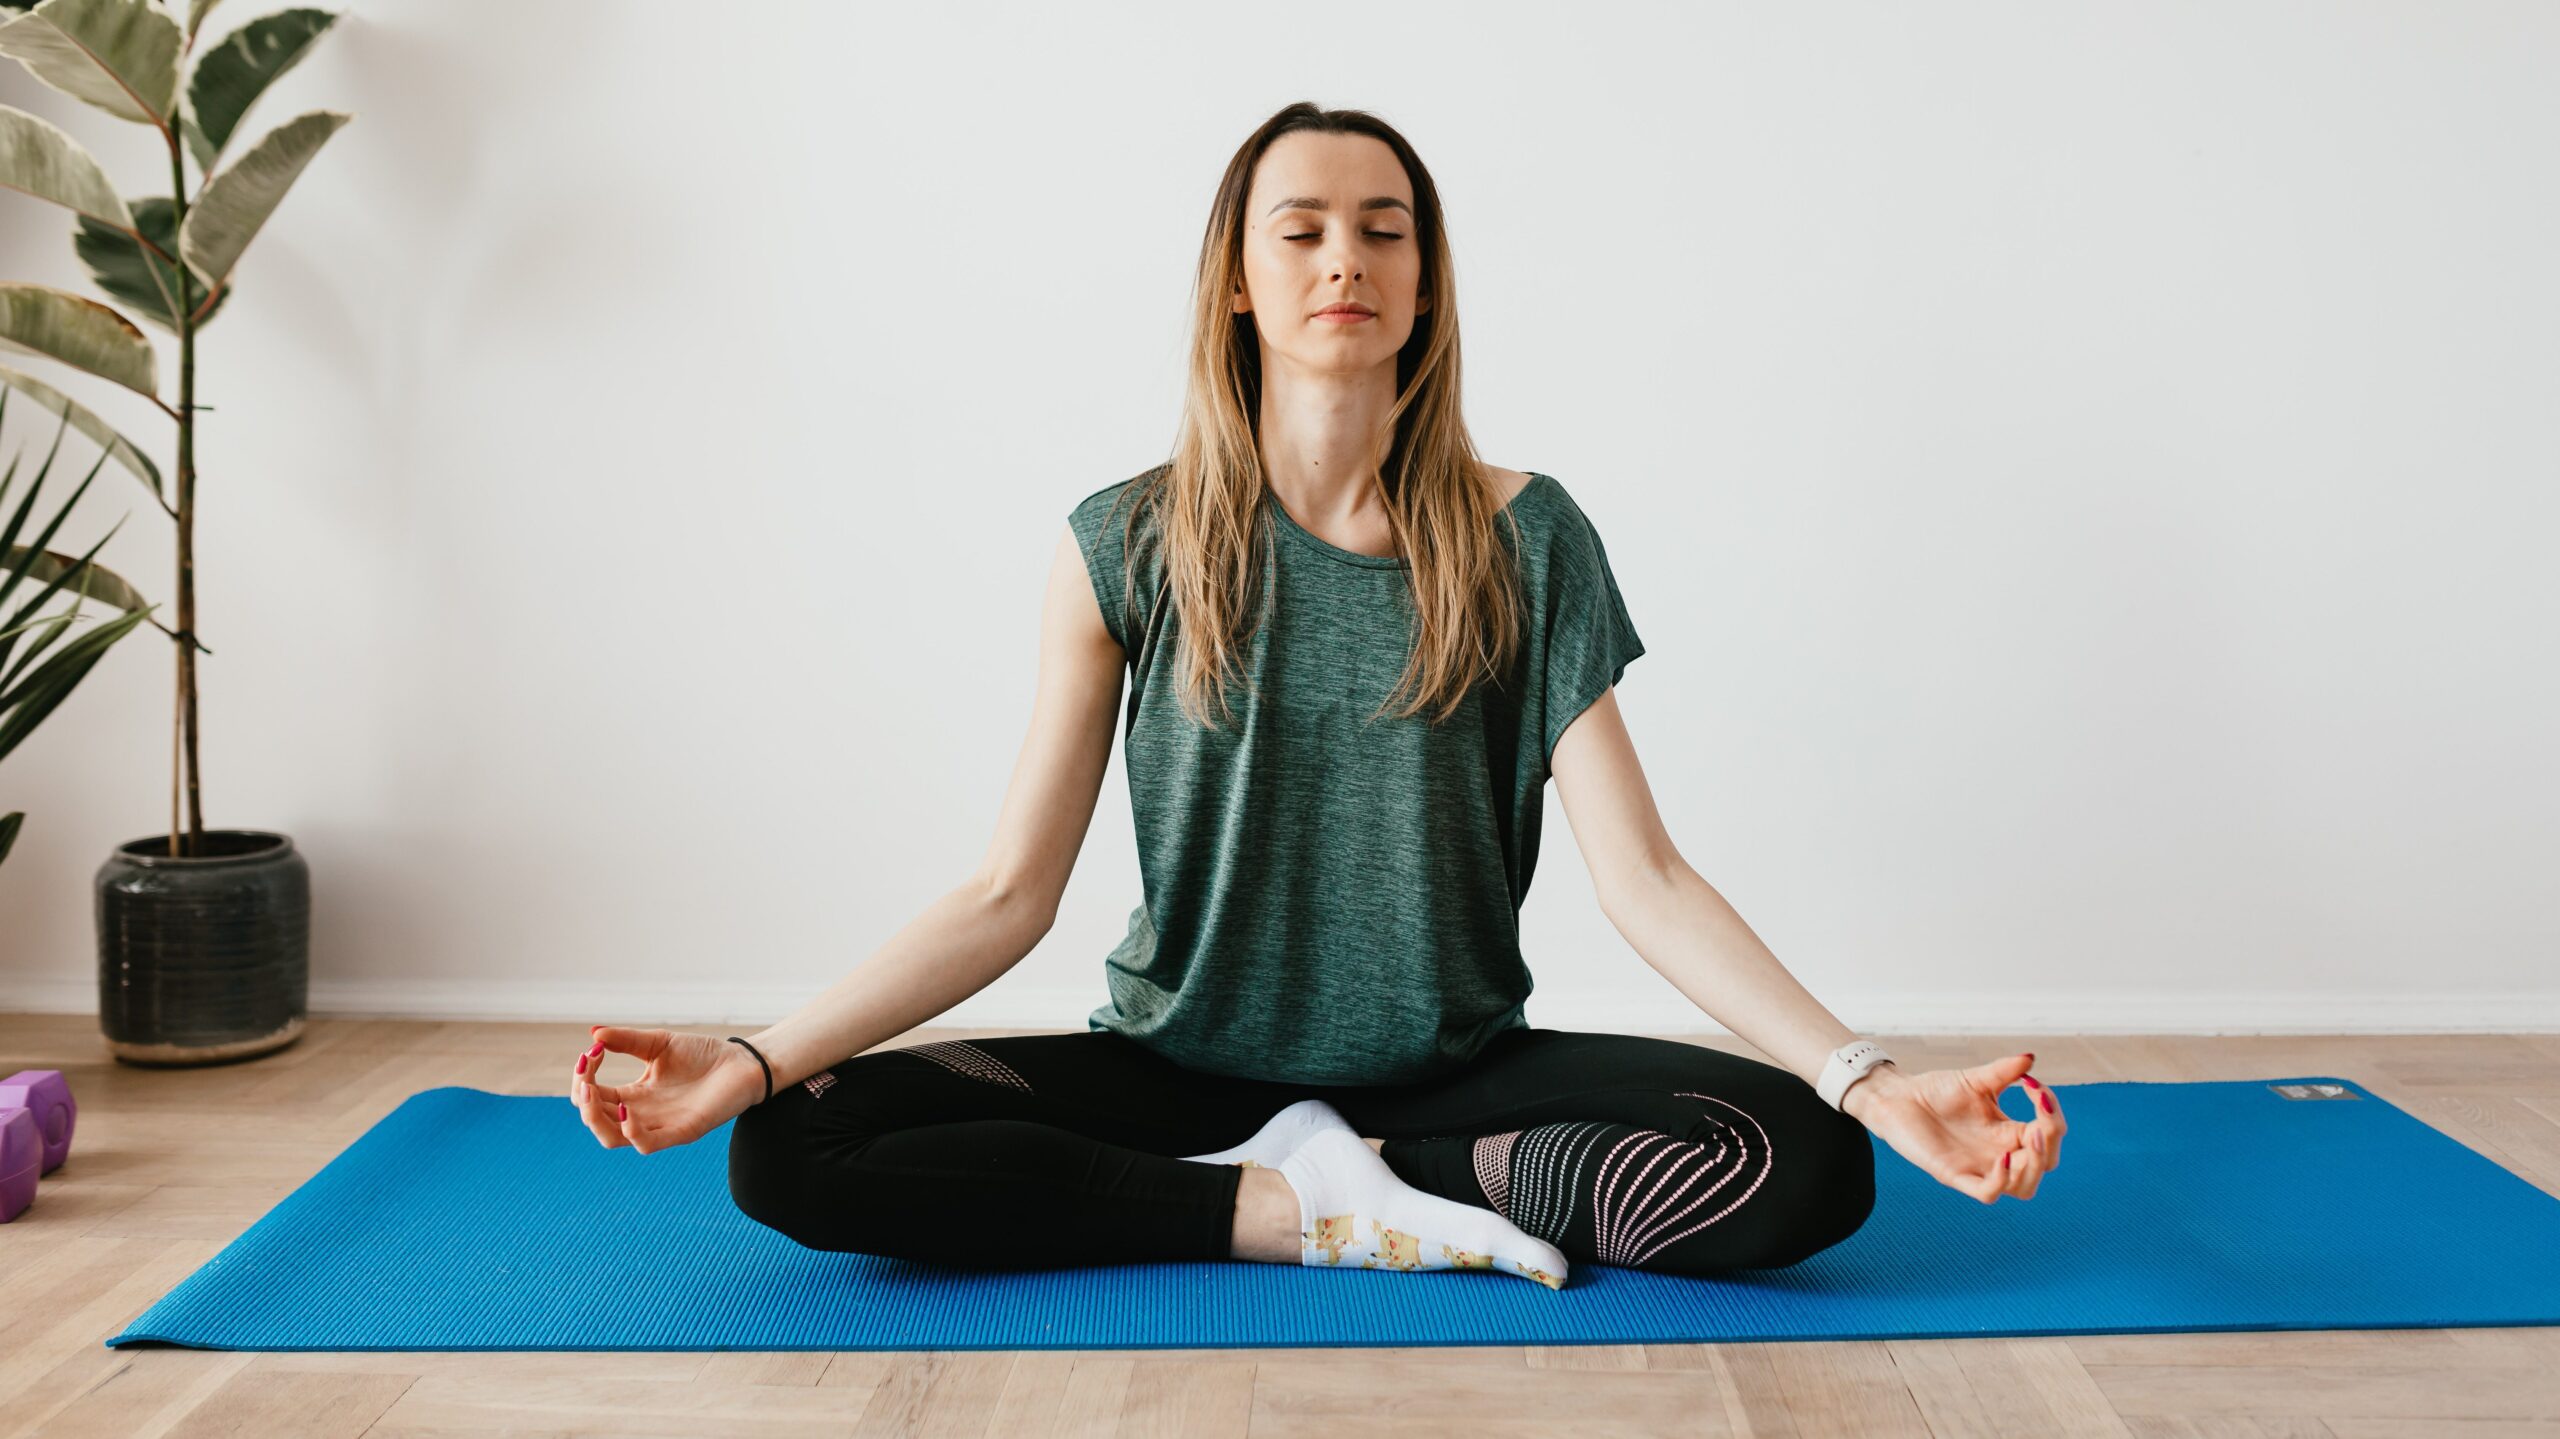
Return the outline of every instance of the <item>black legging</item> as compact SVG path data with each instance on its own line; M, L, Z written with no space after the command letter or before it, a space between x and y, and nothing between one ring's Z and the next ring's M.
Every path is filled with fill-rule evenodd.
M1310 1096L1330 1102L1412 1187L1493 1211L1577 1261L1691 1275L1794 1264L1854 1234L1874 1207L1874 1159L1868 1130L1784 1069L1710 1048L1648 1037L1527 1028L1502 1031L1456 1075L1414 1085L1320 1086L1237 1078L1190 1070L1115 1032L1097 1030L930 1043L861 1054L784 1088L735 1119L729 1147L730 1191L743 1213L810 1248L994 1268L1229 1258L1241 1167L1183 1159L1240 1145L1282 1107Z

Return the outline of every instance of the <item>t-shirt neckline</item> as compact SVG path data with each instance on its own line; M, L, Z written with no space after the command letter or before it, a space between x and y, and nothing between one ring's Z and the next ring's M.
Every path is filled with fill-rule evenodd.
M1265 495L1268 505L1281 529L1322 555L1348 563L1371 568L1409 568L1409 561L1401 557L1369 555L1332 544L1300 525L1266 486ZM1503 507L1504 513L1511 510L1549 478L1540 472L1525 471L1530 481Z

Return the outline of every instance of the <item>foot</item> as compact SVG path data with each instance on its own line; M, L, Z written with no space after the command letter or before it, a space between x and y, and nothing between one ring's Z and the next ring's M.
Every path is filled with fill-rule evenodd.
M1279 1110L1253 1137L1234 1147L1211 1154L1183 1157L1195 1162L1233 1164L1245 1167L1276 1168L1307 1139L1322 1130L1335 1129L1350 1133L1353 1127L1330 1105L1319 1099L1305 1099Z
M1524 1232L1496 1213L1406 1186L1372 1145L1351 1131L1327 1129L1309 1137L1278 1166L1300 1203L1302 1264L1412 1270L1483 1268L1518 1275L1561 1290L1569 1267L1562 1252Z

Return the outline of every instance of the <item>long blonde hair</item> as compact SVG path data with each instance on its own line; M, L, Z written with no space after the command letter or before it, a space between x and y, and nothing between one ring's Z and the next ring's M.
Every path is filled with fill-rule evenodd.
M1415 646L1380 715L1404 695L1403 716L1435 709L1434 722L1454 711L1474 683L1506 674L1521 640L1515 570L1496 533L1496 521L1515 524L1472 445L1461 412L1457 308L1442 209L1431 176L1406 140L1386 122L1362 110L1325 110L1301 101L1274 113L1235 152L1218 187L1196 273L1184 414L1172 458L1128 486L1124 538L1149 514L1165 562L1163 583L1148 604L1172 603L1183 619L1180 706L1207 726L1209 699L1226 715L1229 676L1243 672L1241 650L1263 619L1258 593L1266 548L1275 542L1269 516L1254 524L1266 486L1255 435L1262 380L1256 317L1233 311L1231 296L1242 287L1246 206L1256 165L1273 141L1295 130L1370 135L1394 149L1413 189L1421 294L1432 299L1397 358L1397 395L1388 416L1389 443L1378 465L1383 495L1415 609ZM1137 546L1124 544L1131 577L1138 571Z

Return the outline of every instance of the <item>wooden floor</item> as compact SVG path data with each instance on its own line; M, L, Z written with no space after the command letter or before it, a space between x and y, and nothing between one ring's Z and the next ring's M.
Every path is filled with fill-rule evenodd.
M635 1434L787 1439L803 1435L1464 1435L1815 1435L2468 1436L2560 1435L2560 1328L2221 1333L1999 1339L1604 1346L888 1353L259 1353L105 1349L123 1327L411 1094L443 1084L556 1095L586 1035L579 1025L319 1020L287 1050L242 1065L146 1071L108 1061L90 1016L0 1016L0 1075L23 1066L64 1069L81 1109L71 1160L41 1183L36 1205L0 1231L0 1436ZM1974 1036L1918 1040L1881 1036L1907 1069L1962 1066L2029 1049L2048 1083L2333 1074L2349 1077L2548 1191L2560 1195L2560 1036L2265 1038ZM891 1044L997 1033L935 1027Z

